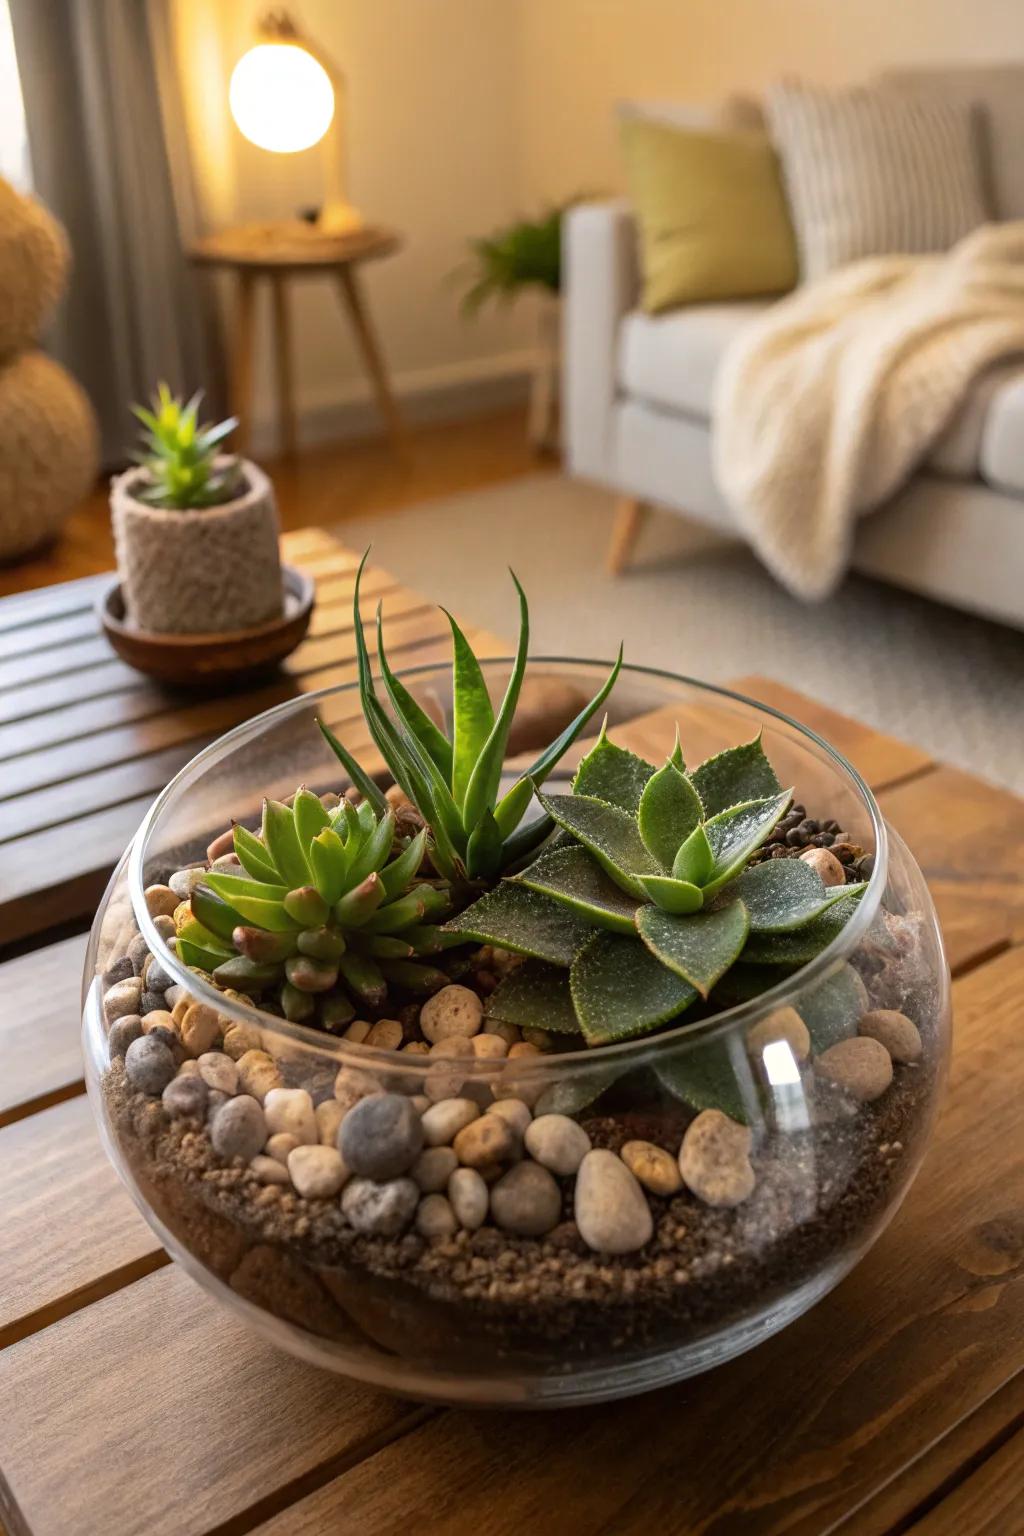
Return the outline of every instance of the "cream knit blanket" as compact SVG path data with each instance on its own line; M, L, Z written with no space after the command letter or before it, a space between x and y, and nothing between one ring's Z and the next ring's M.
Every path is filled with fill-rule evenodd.
M1024 349L1024 221L981 227L941 257L886 256L858 261L783 299L745 329L729 348L716 379L713 413L713 451L716 477L744 533L764 563L798 597L820 600L836 587L847 565L856 517L891 498L930 451L981 372Z

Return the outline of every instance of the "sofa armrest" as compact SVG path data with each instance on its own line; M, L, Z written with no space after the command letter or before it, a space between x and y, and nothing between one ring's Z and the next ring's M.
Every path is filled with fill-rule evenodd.
M639 284L634 217L628 203L613 202L579 204L566 213L563 228L563 333L562 366L563 431L567 469L572 474L602 482L613 479L612 409L616 395L616 350L620 320L637 302Z

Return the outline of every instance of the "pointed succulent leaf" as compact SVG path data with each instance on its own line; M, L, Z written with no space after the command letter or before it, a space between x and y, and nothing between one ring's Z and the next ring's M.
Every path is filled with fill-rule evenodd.
M362 927L362 931L369 933L396 933L413 923L417 923L423 918L425 909L422 899L413 891L378 909L368 917Z
M386 898L390 900L402 893L417 874L425 856L427 843L427 832L425 828L413 838L402 852L379 872Z
M318 959L336 961L345 950L346 944L342 935L329 927L320 927L303 931L296 937L295 945L298 952Z
M432 764L446 788L450 786L453 768L453 746L396 675L392 672L383 647L383 604L379 602L376 615L378 663L393 710L407 736L415 742L425 760Z
M235 952L231 936L225 938L195 918L189 918L178 930L177 938L214 953L220 953L224 956L228 956Z
M453 797L460 810L464 807L466 793L472 772L494 726L494 711L480 665L465 636L454 618L447 610L443 610L450 624L453 640L453 754L450 778Z
M698 1112L714 1107L739 1124L748 1124L751 1106L757 1105L757 1089L750 1065L743 1050L724 1039L696 1043L681 1049L656 1067L658 1077L668 1092Z
M605 720L597 741L580 762L572 786L574 794L600 799L617 807L631 816L636 816L644 789L656 772L655 767L635 754L618 746L607 738Z
M681 772L686 773L686 767L682 750L678 722L676 725L674 746L667 760Z
M230 904L244 922L274 932L299 932L304 924L292 918L285 909L283 899L267 899L242 896L237 896L232 899Z
M355 1018L355 1008L347 993L340 989L336 989L322 998L319 1005L319 1015L322 1028L331 1033L345 1027Z
M865 884L827 887L812 867L798 859L778 859L751 866L744 870L727 892L741 897L750 912L751 932L786 932L800 927L816 918L830 906L847 896L862 893Z
M414 961L402 960L381 960L380 969L385 981L393 983L416 995L429 996L450 983L450 977L443 971Z
M732 807L716 815L704 824L715 861L710 879L705 882L706 897L710 897L738 875L752 855L767 839L791 802L792 792L786 789L775 796Z
M576 911L589 922L600 927L629 934L633 932L637 903L617 886L583 847L577 843L563 848L542 853L515 879L531 889L543 892Z
M662 874L661 867L644 845L634 818L621 809L599 799L576 794L547 796L539 794L540 803L553 819L591 852L600 865L623 890L643 901L645 894L638 876Z
M437 920L448 915L451 909L451 901L450 894L447 889L423 882L417 885L415 891L417 898L423 903L425 916L432 921Z
M338 960L338 970L346 985L360 1001L370 1007L382 1007L387 995L387 984L378 962L369 956L349 948Z
M304 929L318 927L326 922L330 914L330 907L315 885L306 884L291 891L285 896L282 903L285 913Z
M240 862L250 876L257 880L269 882L279 882L281 877L268 850L262 841L237 822L233 829L234 851Z
M591 936L592 927L577 914L547 896L511 881L503 881L446 924L444 930L481 943L492 943L515 952L567 967L575 955Z
M519 825L534 796L534 783L525 775L516 781L497 804L494 813L496 822L503 837L507 838Z
M384 865L393 842L394 832L394 812L390 810L381 818L370 835L356 853L347 871L347 882L350 887L363 881L369 874L379 872Z
M217 966L213 972L214 979L223 986L227 986L244 992L257 992L277 981L283 976L283 967L278 963L253 961L242 955L236 955Z
M309 880L311 872L298 838L293 811L287 806L271 799L265 799L263 805L262 838L284 880L292 888L305 884Z
M570 972L570 984L574 1007L587 1045L595 1046L614 1043L647 1033L676 1016L693 1003L698 995L695 988L660 962L638 938L605 932L594 935L573 961Z
M302 786L295 795L292 808L300 847L304 850L308 850L309 845L319 832L330 825L330 818L319 797Z
M749 931L749 919L742 901L736 900L717 911L677 917L653 907L644 907L638 915L637 926L641 939L659 961L691 984L705 999L718 980L738 960Z
M466 869L470 878L493 879L501 872L503 858L503 844L501 834L492 811L487 807L477 825L470 833L467 844L466 857Z
M844 898L830 906L818 917L800 928L789 932L752 934L744 952L744 959L747 963L789 967L794 967L805 964L827 947L840 933L856 909L860 894L850 895L848 887L843 894Z
M250 898L281 902L288 891L287 885L269 883L220 871L211 871L203 877L202 886L208 888L237 911L236 898Z
M301 990L287 980L281 988L281 1003L285 1018L291 1022L301 1023L312 1017L316 1010L316 997L310 992Z
M379 873L373 872L358 885L347 891L335 905L333 911L336 922L343 928L359 928L381 904L385 898L385 891L383 882Z
M293 933L273 933L251 926L239 925L234 929L232 938L235 950L249 959L261 963L281 963L297 952L300 936Z
M710 878L714 864L714 855L704 827L699 824L680 846L672 863L672 874L675 879L687 881L699 886Z
M404 938L399 938L389 934L368 934L359 943L365 953L377 959L412 959L415 953L413 945Z
M711 817L728 808L745 802L771 798L779 793L781 786L763 748L760 734L750 742L727 749L706 760L693 770L690 776L704 806L706 816Z
M303 954L298 954L285 961L285 973L288 983L302 992L316 994L328 992L336 985L338 978L338 961L327 961Z
M313 838L308 847L309 860L316 888L329 906L333 906L345 891L347 883L348 859L346 848L335 829L327 826Z
M200 969L212 973L229 958L228 954L219 950L212 950L194 941L178 936L176 952L183 965Z
M230 945L232 941L233 930L237 923L237 915L229 904L214 892L200 884L193 890L190 900L190 906L194 917L208 930Z
M448 949L459 947L466 942L459 935L446 932L440 925L432 923L421 923L402 930L402 938L406 940L416 954L422 955L438 953Z
M704 896L700 887L690 882L663 875L642 877L641 882L646 897L664 912L681 915L699 912L703 906Z
M363 769L356 758L351 754L323 721L318 718L317 724L324 738L346 771L352 783L366 799L382 815L387 808L387 802L383 792L376 783Z
M504 871L513 871L534 853L549 836L554 828L554 823L551 817L545 813L518 827L504 840L502 851L502 863Z
M510 573L519 597L520 609L520 630L516 656L507 688L493 726L471 772L462 807L464 827L475 827L485 808L492 809L496 802L508 737L526 669L529 637L529 614L525 594L514 573Z
M523 1028L541 1028L557 1034L580 1034L580 1025L573 1006L568 972L561 967L534 960L529 960L509 973L486 1002L486 1016Z
M647 849L665 870L671 870L678 850L702 820L702 807L700 799L686 775L668 761L645 785L640 801L637 818L640 834Z

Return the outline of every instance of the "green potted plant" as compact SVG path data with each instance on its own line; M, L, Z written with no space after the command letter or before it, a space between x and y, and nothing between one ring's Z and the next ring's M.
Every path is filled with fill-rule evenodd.
M199 422L200 391L185 404L161 382L150 407L132 407L144 429L135 467L113 478L110 499L118 567L127 621L140 630L161 634L227 634L251 629L281 617L283 600L277 511L271 481L255 463L224 453L225 441L238 423L232 418L213 425Z

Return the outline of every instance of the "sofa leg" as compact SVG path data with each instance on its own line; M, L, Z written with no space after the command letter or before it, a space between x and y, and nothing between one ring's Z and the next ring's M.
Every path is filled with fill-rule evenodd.
M647 510L647 505L636 497L622 496L617 503L612 535L606 560L606 570L611 575L619 575L630 561L635 542Z

